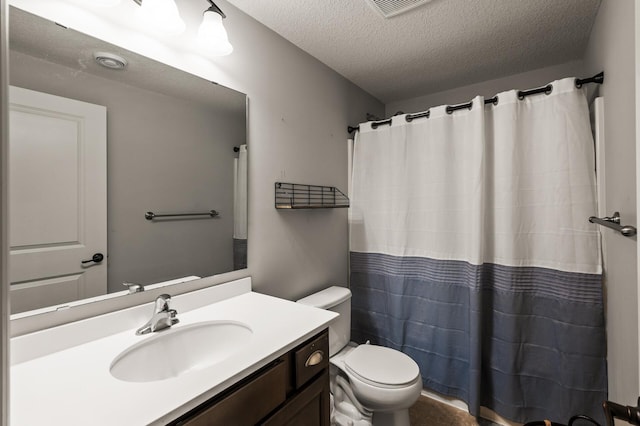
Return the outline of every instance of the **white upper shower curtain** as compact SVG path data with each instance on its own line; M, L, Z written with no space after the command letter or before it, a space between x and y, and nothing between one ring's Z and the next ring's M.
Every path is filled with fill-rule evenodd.
M483 405L506 417L519 422L546 419L565 423L573 414L586 414L603 421L600 405L607 397L606 355L599 232L587 219L596 214L594 152L587 102L583 90L576 88L572 78L552 82L552 91L519 99L517 90L499 93L497 105L485 105L482 96L473 99L471 108L449 112L445 106L431 108L428 118L393 117L391 125L361 124L354 146L350 222L350 272L354 340L376 343L402 350L418 362L426 388L467 401L471 413L477 415Z

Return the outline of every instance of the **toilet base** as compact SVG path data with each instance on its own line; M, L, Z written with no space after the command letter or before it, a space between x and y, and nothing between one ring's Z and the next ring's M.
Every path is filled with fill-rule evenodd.
M331 426L372 426L371 421L362 418L355 420L350 416L340 412L336 411L331 419Z
M374 412L372 426L410 426L410 422L409 413L408 409L401 410L390 412Z
M335 371L331 378L330 386L331 392L330 398L331 410L330 418L331 426L372 426L372 415L373 413L361 406L355 398L346 380L342 377L338 377Z

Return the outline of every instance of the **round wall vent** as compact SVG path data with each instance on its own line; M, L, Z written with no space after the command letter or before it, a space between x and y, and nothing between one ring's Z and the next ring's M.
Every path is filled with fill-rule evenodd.
M119 70L124 69L127 65L127 61L122 57L118 55L112 53L106 52L94 52L94 59L98 64L107 68Z

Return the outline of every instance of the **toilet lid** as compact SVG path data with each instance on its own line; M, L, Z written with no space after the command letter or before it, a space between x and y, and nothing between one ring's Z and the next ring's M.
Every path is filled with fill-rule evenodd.
M364 379L377 383L388 385L402 385L413 381L419 376L419 367L410 357L399 351L389 348L375 345L365 344L357 347L347 356L344 362L348 370Z

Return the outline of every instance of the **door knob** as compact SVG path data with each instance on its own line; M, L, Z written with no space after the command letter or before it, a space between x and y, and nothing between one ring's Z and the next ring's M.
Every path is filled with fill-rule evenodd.
M83 260L80 262L83 264L94 262L95 263L99 263L103 261L104 259L104 255L101 253L95 253L92 257L91 259Z

